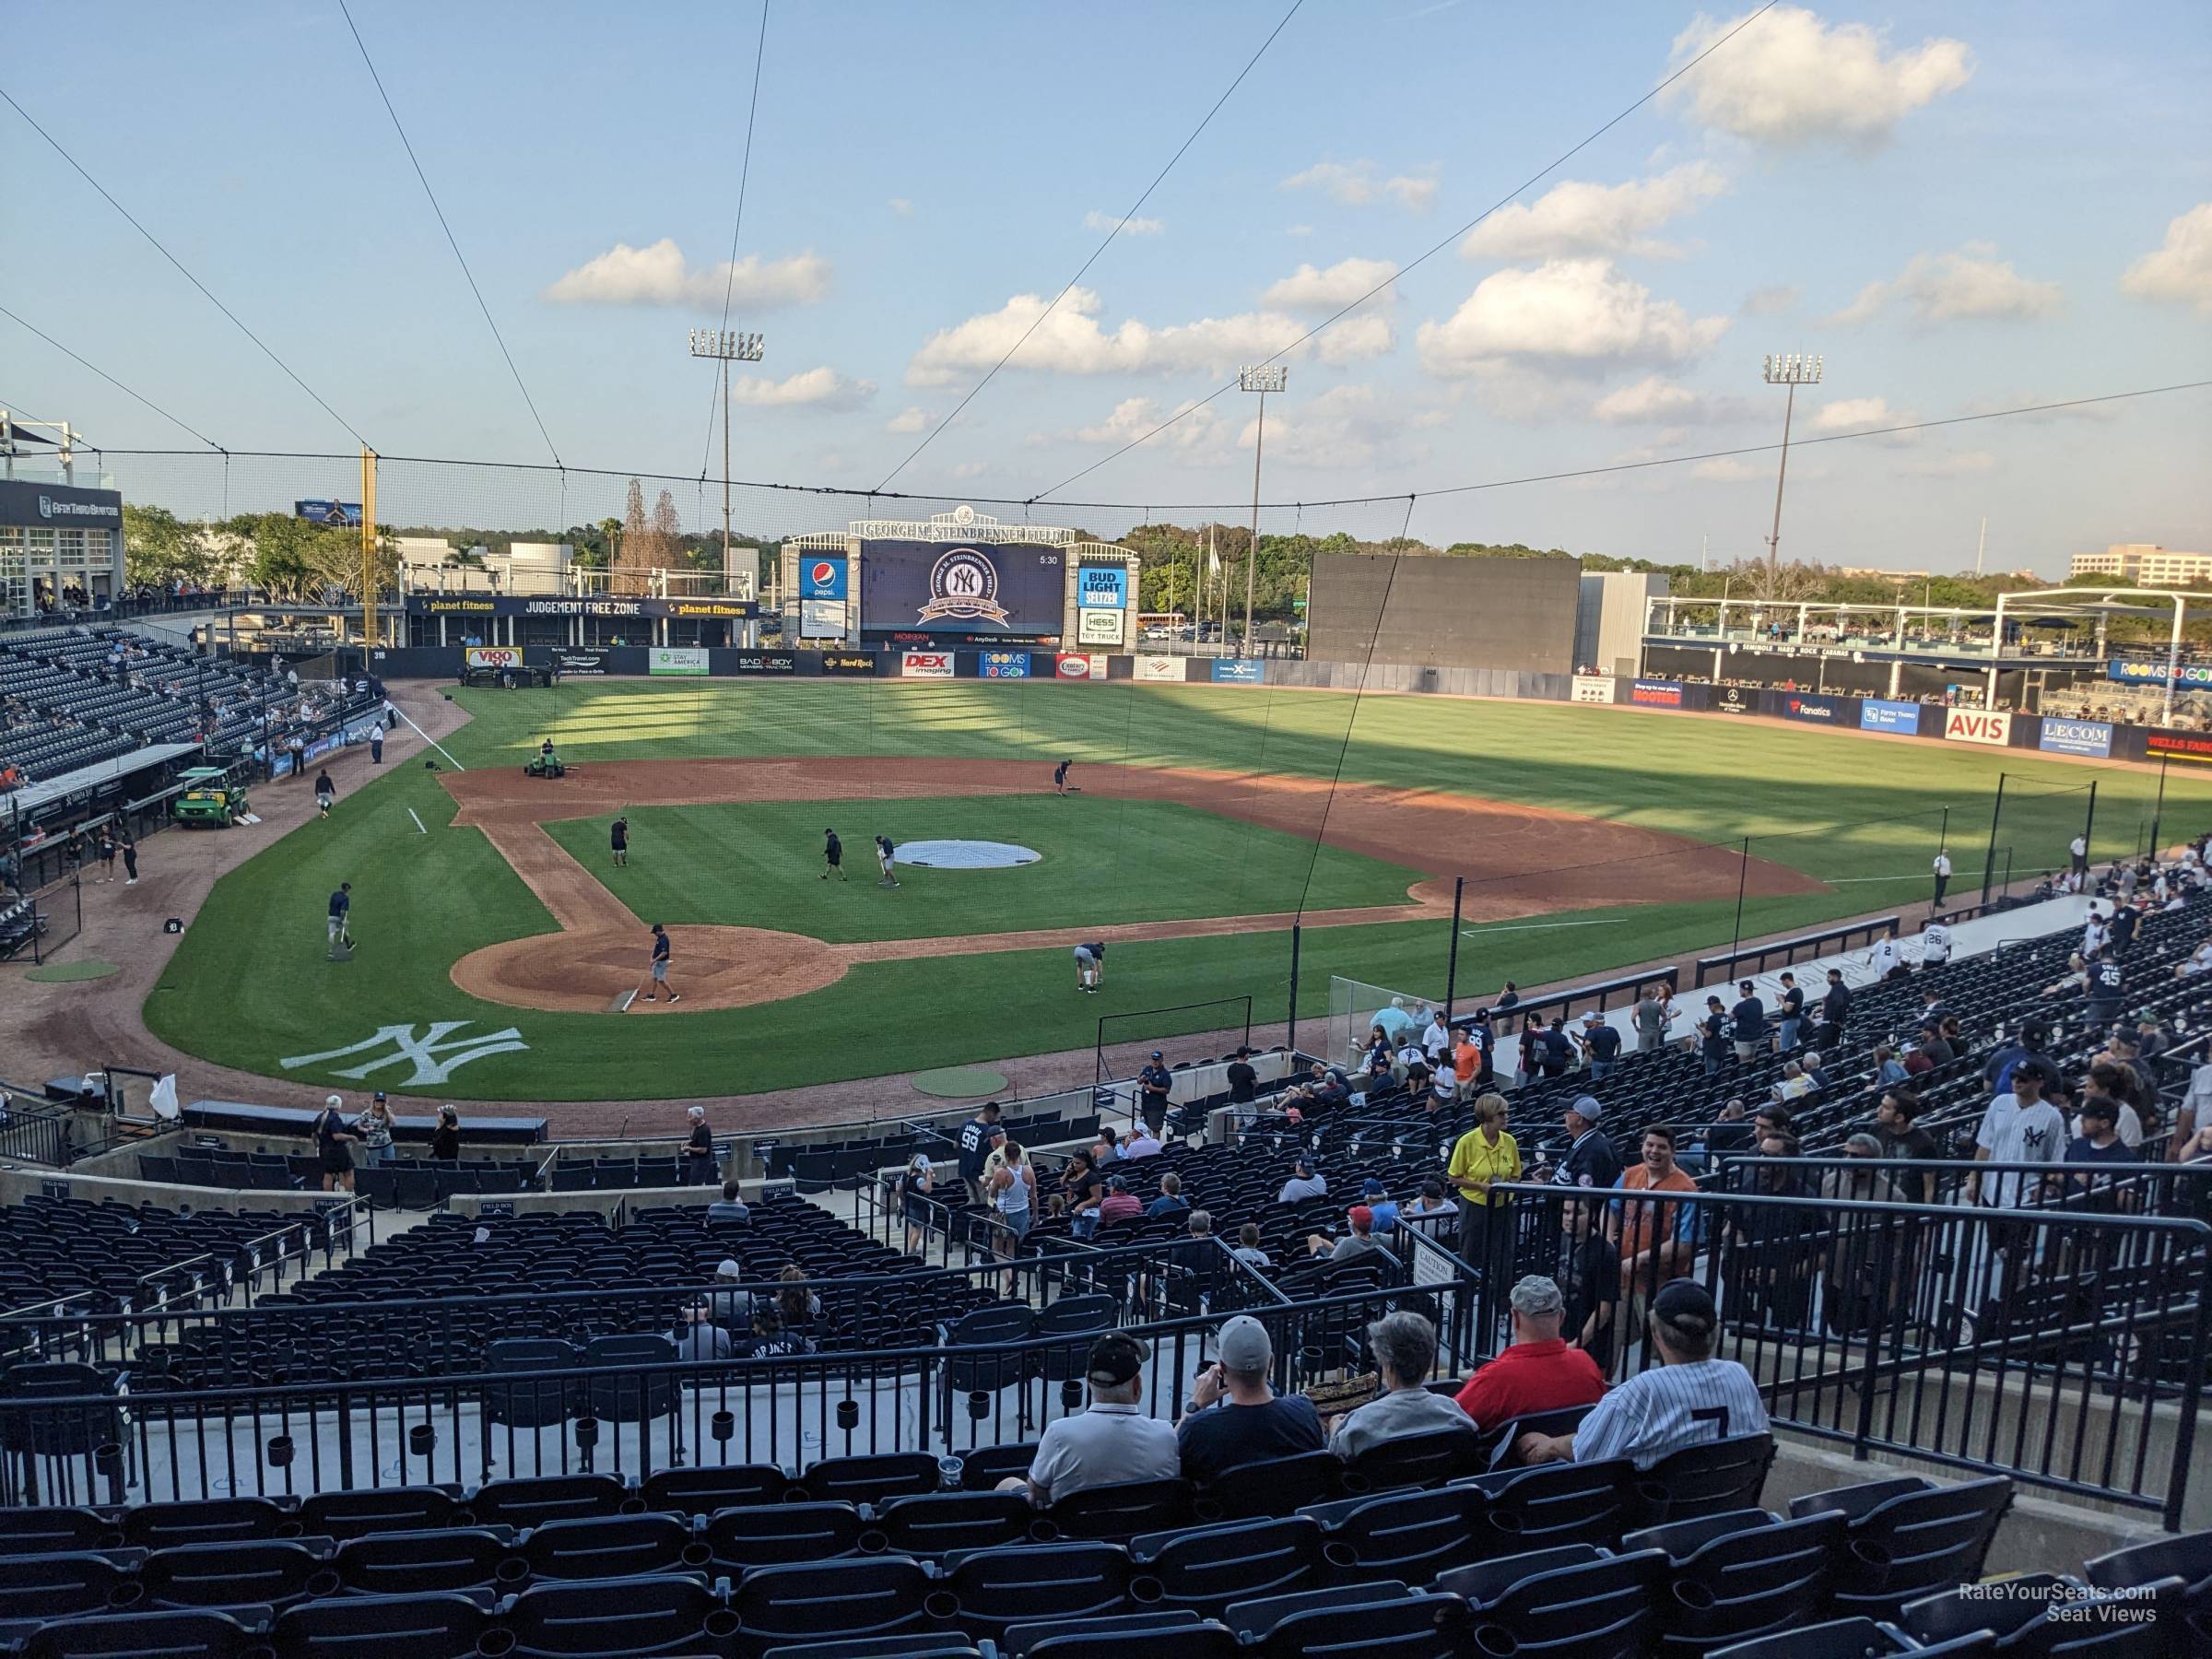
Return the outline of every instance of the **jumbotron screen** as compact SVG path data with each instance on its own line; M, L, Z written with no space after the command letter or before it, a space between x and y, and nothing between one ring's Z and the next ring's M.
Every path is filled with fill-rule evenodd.
M1065 627L1065 556L1062 548L1030 544L971 544L899 540L873 540L861 543L860 564L861 631L865 636L895 633L1059 635Z

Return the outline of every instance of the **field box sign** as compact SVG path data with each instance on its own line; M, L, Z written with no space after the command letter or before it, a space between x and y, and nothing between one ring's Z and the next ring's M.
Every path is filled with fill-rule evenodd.
M503 669L522 667L524 659L522 649L511 646L468 646L465 650L465 665L468 668Z
M805 639L844 639L848 632L848 606L844 600L818 599L802 597L799 606L800 638Z
M1638 679L1631 683L1630 697L1631 704L1677 708L1683 705L1683 688L1680 682L1658 680Z
M1871 699L1861 702L1860 724L1863 730L1918 734L1921 705L1915 702Z
M2113 726L2109 722L2044 717L2041 724L2039 747L2045 751L2097 758L2110 758Z
M2005 747L2010 742L2011 712L1954 708L1947 712L1943 734L1946 738L1994 747Z
M1186 677L1185 660L1175 655L1137 655L1133 662L1133 679L1142 682L1165 683L1182 683Z
M807 556L800 559L801 600L835 602L841 608L849 596L849 566L847 559Z
M955 657L953 652L947 650L928 652L906 652L901 654L900 670L902 677L924 677L949 679L955 677Z
M1084 610L1099 609L1124 610L1127 604L1127 571L1122 566L1081 566L1077 571L1077 608Z
M1077 641L1084 644L1121 645L1124 641L1126 611L1120 609L1084 609L1077 612Z
M986 678L1028 678L1030 675L1030 653L1027 652L1005 651L985 651L980 653L980 677Z
M1105 680L1108 675L1107 659L1104 654L1084 653L1057 653L1054 659L1055 677L1065 680Z
M648 671L651 676L706 676L709 672L709 654L705 648L652 648L648 653Z
M2212 764L2212 734L2154 727L2147 733L2147 754L2151 759L2174 759Z
M1579 703L1600 704L1613 704L1616 700L1616 682L1608 676L1578 674L1572 677L1571 700Z
M1233 659L1217 658L1211 660L1211 679L1217 683L1258 684L1265 682L1265 662L1261 659Z
M2112 659L2107 676L2115 682L2136 684L2164 684L2171 678L2178 688L2212 688L2212 664L2178 664L2170 668L2168 663Z
M1787 718L1824 724L1838 724L1844 719L1841 700L1825 696L1806 696L1789 693L1785 699L1783 711Z

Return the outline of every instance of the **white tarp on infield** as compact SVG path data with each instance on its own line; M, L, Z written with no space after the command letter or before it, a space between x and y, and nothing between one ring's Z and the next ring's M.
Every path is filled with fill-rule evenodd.
M1018 844L980 841L944 840L910 841L897 846L895 855L898 864L941 869L981 869L1011 867L1040 862L1041 853Z

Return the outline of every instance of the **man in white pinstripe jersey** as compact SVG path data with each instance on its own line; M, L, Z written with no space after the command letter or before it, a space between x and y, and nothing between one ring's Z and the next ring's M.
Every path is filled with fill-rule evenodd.
M1648 1331L1665 1363L1642 1371L1608 1393L1572 1432L1562 1435L1524 1434L1515 1445L1519 1461L1525 1464L1630 1457L1640 1470L1648 1469L1672 1453L1692 1445L1765 1431L1769 1425L1765 1405L1749 1372L1737 1362L1712 1358L1717 1329L1717 1313L1712 1297L1696 1282L1678 1278L1663 1287L1651 1303Z

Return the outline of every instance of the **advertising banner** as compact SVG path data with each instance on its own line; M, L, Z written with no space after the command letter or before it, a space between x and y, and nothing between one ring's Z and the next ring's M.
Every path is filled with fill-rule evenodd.
M1127 571L1123 567L1082 566L1077 571L1077 602L1079 610L1100 609L1124 610L1127 604Z
M472 646L465 648L464 654L465 666L469 668L490 668L494 669L521 666L524 658L520 647L500 646Z
M2113 728L2111 723L2086 720L2043 717L2041 723L2039 747L2045 751L2107 759L2111 753Z
M2128 683L2164 684L2169 677L2167 664L2160 662L2147 662L2114 659L2110 662L2108 676L2112 680ZM2212 688L2212 664L2179 664L2171 676L2175 684L2182 687Z
M704 648L651 648L648 653L648 673L653 676L706 676L709 671L709 653Z
M641 619L665 618L747 619L759 615L759 606L754 601L731 598L665 599L653 597L606 596L573 598L473 594L409 594L405 605L408 615L486 617L576 618Z
M557 649L551 653L551 665L562 675L602 676L611 672L606 653L594 651Z
M1265 662L1260 659L1236 659L1218 658L1211 660L1211 679L1217 683L1259 684L1265 681Z
M1065 680L1107 679L1107 662L1104 655L1083 653L1057 653L1054 659L1055 677Z
M1184 659L1173 656L1159 655L1139 655L1133 660L1133 678L1138 681L1163 683L1182 683L1186 677Z
M835 677L855 677L873 676L877 671L877 657L872 653L844 652L826 652L821 654L819 667L822 675Z
M2173 759L2212 764L2212 734L2154 727L2147 733L2147 754L2150 759Z
M1859 722L1863 730L1888 731L1913 734L1918 732L1921 705L1915 702L1869 699L1861 702Z
M1785 717L1817 724L1834 724L1841 719L1843 712L1840 700L1824 696L1809 696L1793 693L1785 696L1782 706Z
M796 673L797 662L795 655L790 653L747 650L736 650L721 653L728 662L730 671L739 675L790 675Z
M1030 673L1030 653L1026 652L984 651L979 655L982 678L1028 678Z
M1638 679L1631 683L1630 700L1634 704L1668 707L1681 707L1683 700L1683 688L1680 682Z
M1079 643L1118 645L1123 644L1126 612L1121 609L1079 611L1077 639Z
M848 606L844 601L802 599L800 603L800 634L802 638L816 639L823 638L842 639L848 632Z
M949 679L955 677L955 656L951 651L911 652L901 653L900 671L903 677L925 677Z
M1719 712L1735 714L1747 714L1756 712L1755 693L1735 686L1720 687L1714 690L1710 706Z
M332 500L296 500L293 516L312 523L336 526L359 527L362 523L362 507L360 502L347 502Z
M1946 738L1995 747L2006 746L2010 739L2011 715L2009 712L1993 712L1971 709L1953 708L1947 712L1943 734Z
M1581 703L1611 704L1616 700L1616 688L1614 679L1609 676L1578 674L1572 677L1571 700Z
M834 601L841 604L849 598L849 561L841 557L802 556L800 559L801 600Z
M923 629L934 634L1060 633L1064 626L1064 567L1061 548L1027 544L947 545L943 543L886 539L863 542L860 575L862 630L868 635Z

